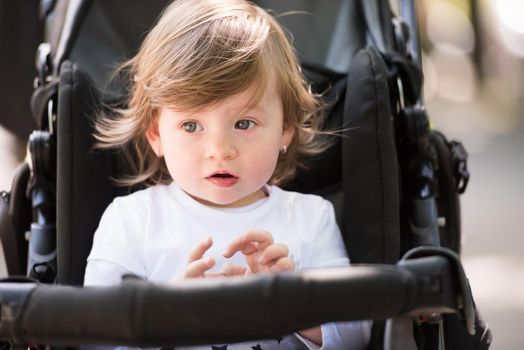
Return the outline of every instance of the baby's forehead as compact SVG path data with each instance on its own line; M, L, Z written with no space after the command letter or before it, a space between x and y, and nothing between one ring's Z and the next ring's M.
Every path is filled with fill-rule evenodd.
M201 112L206 112L218 108L235 113L253 112L262 114L270 112L276 104L280 104L280 97L276 90L271 85L264 85L262 88L255 86L233 94L218 97L205 103L191 105L188 100L186 104L184 101L178 100L180 103L169 104L167 108L180 112L195 114ZM197 98L194 100L205 100Z
M167 108L177 112L182 112L188 115L197 115L197 114L210 112L216 110L220 110L232 115L247 113L264 114L269 113L268 105L259 100L254 103L243 103L232 96L234 98L226 98L218 100L210 104L198 106L190 108L185 108L176 106L167 106Z

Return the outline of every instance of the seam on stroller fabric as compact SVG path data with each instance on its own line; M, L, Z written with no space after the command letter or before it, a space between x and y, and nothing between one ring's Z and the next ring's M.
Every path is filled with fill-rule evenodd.
M71 179L77 178L81 175L76 173L77 167L76 165L78 161L78 152L77 148L79 148L78 142L81 138L75 142L77 129L77 118L83 118L83 115L76 115L75 112L80 112L82 108L77 108L78 104L76 100L80 96L81 96L79 79L84 79L84 75L80 74L77 64L71 62L70 87L71 96L70 97L71 143L72 147L70 169ZM69 217L70 221L70 230L68 233L69 254L68 258L69 262L68 267L68 274L67 276L68 282L72 282L75 268L75 263L73 260L74 242L72 234L76 228L73 223L81 221L76 216L75 208L71 208ZM73 181L69 181L71 203L75 203L82 199L77 197L76 188Z
M73 202L74 193L73 195L74 188L72 179L74 178L74 155L75 151L73 131L74 129L73 107L74 85L73 86L74 78L74 68L72 62L68 62L68 68L70 69L67 84L69 85L68 108L69 137L68 141L71 148L68 167L68 171L69 179L67 183L69 196L68 201ZM71 206L68 210L67 221L68 219L67 231L67 239L68 251L71 252L73 248L71 236L71 233L73 229L73 221L72 217L73 213ZM66 277L69 282L71 279L71 254L68 254L67 273Z
M67 102L68 121L67 122L69 125L68 129L69 137L66 143L71 146L69 153L68 165L66 163L68 179L66 182L67 190L69 197L65 199L70 203L73 203L74 193L74 188L72 179L74 178L75 149L74 142L74 137L73 133L75 129L75 123L73 115L74 109L74 104L73 97L75 94L75 87L74 83L76 72L75 66L71 61L66 61L64 64L67 74L64 76L67 78L66 85L69 89L69 94ZM73 228L73 207L68 206L66 218L67 226L67 243L69 255L65 258L67 269L65 276L61 276L69 282L71 279L71 266L72 262L71 257L71 253L73 250L71 235ZM62 269L65 267L62 264Z

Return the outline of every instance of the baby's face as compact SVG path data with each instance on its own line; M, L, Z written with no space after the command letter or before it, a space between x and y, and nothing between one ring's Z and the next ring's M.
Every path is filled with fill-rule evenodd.
M257 105L246 111L245 108L252 94L251 89L225 99L210 107L190 113L186 113L166 108L160 109L157 122L148 132L148 139L158 155L164 156L170 174L175 182L192 197L208 205L235 207L246 205L260 198L261 188L271 177L275 169L281 147L289 145L293 134L292 128L284 129L282 104L274 82L271 82L262 98Z

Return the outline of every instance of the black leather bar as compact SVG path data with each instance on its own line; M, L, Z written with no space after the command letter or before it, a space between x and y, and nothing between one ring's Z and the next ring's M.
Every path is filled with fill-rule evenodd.
M393 266L382 265L378 266L357 266L346 268L310 271L294 274L263 275L251 278L228 278L184 280L172 285L151 284L137 279L125 280L121 285L112 287L80 287L39 285L27 293L22 303L13 304L13 319L1 318L0 338L14 340L19 344L77 345L84 344L113 344L151 346L197 344L239 341L253 339L274 338L307 327L331 321L367 319L383 319L408 312L417 294L417 284L414 275L406 269ZM0 290L13 288L14 284L0 284ZM5 300L2 300L3 311L7 311Z

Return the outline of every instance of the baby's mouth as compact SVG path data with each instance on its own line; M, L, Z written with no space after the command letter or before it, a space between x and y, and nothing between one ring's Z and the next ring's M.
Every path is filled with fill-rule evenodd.
M238 177L226 172L219 172L221 173L216 173L209 176L206 179L215 185L221 187L230 187L234 185L238 182Z
M218 173L220 174L215 174L210 177L223 178L229 178L234 177L234 176L228 173Z

